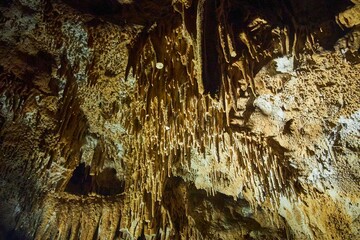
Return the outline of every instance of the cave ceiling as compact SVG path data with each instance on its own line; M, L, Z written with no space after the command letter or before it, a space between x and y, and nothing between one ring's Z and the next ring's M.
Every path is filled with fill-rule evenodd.
M3 0L0 6L0 239L240 239L360 239L360 2L355 0L67 0Z

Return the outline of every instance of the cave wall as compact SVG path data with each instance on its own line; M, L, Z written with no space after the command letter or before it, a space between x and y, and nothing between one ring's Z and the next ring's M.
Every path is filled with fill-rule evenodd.
M163 1L99 0L95 1L9 0L0 4L0 239L297 239L357 239L360 235L360 168L359 164L360 146L360 6L358 1L308 1L184 0Z

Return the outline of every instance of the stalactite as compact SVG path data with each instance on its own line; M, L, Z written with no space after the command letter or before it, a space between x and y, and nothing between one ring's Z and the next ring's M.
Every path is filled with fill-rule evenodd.
M295 127L286 132L288 117L298 116L299 109L280 106L286 117L278 121L274 116L264 114L253 101L266 94L284 99L289 76L305 79L311 67L301 76L294 72L281 74L272 65L275 58L290 55L300 62L303 52L316 54L319 37L315 34L317 25L300 24L295 12L291 12L283 2L269 1L280 9L274 15L259 4L248 1L178 1L165 2L166 13L150 17L145 26L137 26L129 45L129 51L118 54L128 57L124 72L116 73L109 66L123 67L110 62L102 62L96 54L107 55L107 42L103 44L101 39L110 37L102 33L95 36L97 24L108 25L108 15L101 18L86 16L70 18L72 22L79 23L74 42L57 43L55 39L47 40L61 67L38 79L55 78L62 81L56 94L46 89L47 82L37 85L12 70L22 72L14 68L7 73L0 72L1 114L8 110L4 123L9 130L1 130L1 151L6 159L27 159L13 165L4 160L4 164L0 164L0 175L9 182L15 180L8 177L12 174L24 175L35 187L24 192L41 192L45 197L36 230L32 235L37 239L49 238L72 239L122 238L171 239L206 239L218 236L206 230L215 228L204 219L195 216L203 203L214 211L219 203L211 201L221 195L221 199L231 198L229 223L245 219L250 222L249 226L241 226L239 235L249 237L260 229L257 217L260 211L273 215L268 229L284 228L283 219L278 216L283 207L280 198L295 202L301 190L297 185L297 174L303 170L292 166L285 150L295 155L285 141L298 137L299 141L314 141L305 130ZM102 197L93 182L106 168L120 165L114 175L125 181L124 192ZM127 3L119 2L124 19L114 21L121 22L115 32L127 31L120 24L142 24L144 16L127 17L137 9L153 9L162 3ZM93 179L89 190L81 196L67 189L78 166L85 166L87 175ZM34 127L40 134L33 138L23 130L25 115L33 109L40 108ZM69 54L80 41L85 43L79 49L90 48L85 73L81 73L79 64L86 61ZM315 157L335 159L330 144L324 144L325 152ZM175 197L167 192L173 182L179 181L182 188ZM61 11L57 9L58 26L54 31L65 31ZM89 97L90 93L100 91L102 85L111 85L111 89ZM309 89L318 94L324 84L318 84L315 90L299 85L298 90ZM45 191L45 185L36 185L40 180L47 182L53 192ZM53 106L45 106L41 98L52 98ZM204 202L192 197L193 193L206 196ZM232 209L244 203L252 212L245 214L246 208ZM37 150L22 149L19 145L26 143ZM293 157L306 159L310 154L305 152ZM94 50L96 36L103 47ZM85 159L86 148L91 148L90 159ZM107 126L120 123L122 130ZM180 206L171 203L164 204L169 197ZM22 135L21 143L12 135ZM86 141L89 136L95 139L93 144ZM53 122L43 127L46 118ZM116 149L114 142L125 145ZM81 74L86 75L85 80L77 79ZM262 122L270 129L260 129ZM43 20L55 25L52 18ZM40 154L34 154L39 149L46 149ZM227 235L219 230L219 238ZM83 31L85 41L78 36ZM272 74L280 78L274 81ZM56 135L48 140L47 135ZM115 42L113 47L123 42ZM53 9L60 7L55 3ZM311 62L321 61L315 58Z

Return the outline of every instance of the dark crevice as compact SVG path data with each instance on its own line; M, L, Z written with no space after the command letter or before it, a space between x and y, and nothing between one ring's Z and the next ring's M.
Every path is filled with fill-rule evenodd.
M204 4L203 34L202 38L203 40L202 44L203 62L203 70L202 68L203 76L203 81L204 89L205 93L209 93L212 95L216 94L219 90L221 82L221 76L220 69L218 47L219 49L218 34L216 13L217 5L217 1L205 1Z
M112 168L105 168L103 171L96 175L90 175L90 166L86 166L85 163L80 163L73 172L72 176L65 189L65 193L66 192L77 195L87 195L90 193L95 193L99 195L108 196L119 194L123 192L125 186L124 182L119 180L116 175L116 170Z
M111 0L64 0L64 2L81 12L85 13L89 13L95 16L103 19L110 22L121 25L132 24L146 25L151 24L160 19L162 19L172 13L171 8L171 0L159 1L149 1L135 0L131 1Z
M30 239L24 232L17 230L14 229L9 231L2 235L4 235L4 240L25 240ZM2 239L1 236L0 234L0 239Z

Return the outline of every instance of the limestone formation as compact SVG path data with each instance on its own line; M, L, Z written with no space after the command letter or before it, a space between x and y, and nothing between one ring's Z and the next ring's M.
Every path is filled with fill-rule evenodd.
M260 239L360 239L360 2L355 0L141 0L2 0L0 7L0 239Z

